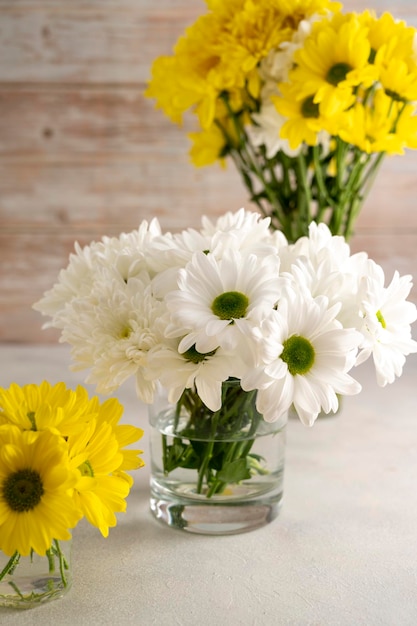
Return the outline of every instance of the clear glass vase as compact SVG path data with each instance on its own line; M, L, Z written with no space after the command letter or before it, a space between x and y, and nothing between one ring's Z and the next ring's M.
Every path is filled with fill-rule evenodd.
M256 409L256 392L243 392L238 381L223 382L223 402L220 411L212 412L203 404L195 391L186 390L177 405L168 406L159 400L149 411L151 448L151 509L156 518L170 526L190 532L215 535L236 533L249 531L267 524L277 517L282 499L285 443L285 419L279 423L267 423Z
M23 556L16 552L11 558L0 551L0 606L27 609L42 603L62 597L70 589L72 582L71 555L71 546L72 540L64 541L54 541L44 557L34 552L27 556Z

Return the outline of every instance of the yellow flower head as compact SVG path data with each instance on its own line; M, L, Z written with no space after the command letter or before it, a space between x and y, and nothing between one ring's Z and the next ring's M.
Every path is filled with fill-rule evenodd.
M111 399L100 406L96 398L91 402L97 410L97 419L90 421L83 431L70 436L68 440L70 466L78 472L78 480L74 489L74 502L91 524L99 528L104 537L108 536L109 528L115 526L117 522L115 512L122 512L126 510L126 498L129 493L133 480L125 471L143 466L143 460L137 457L141 450L123 449L136 441L144 434L140 428L118 424L123 408L116 399Z
M307 37L302 47L294 53L295 68L290 72L290 79L299 89L298 98L304 98L314 94L314 102L319 103L321 114L330 117L344 111L355 102L355 89L360 85L367 87L371 86L378 76L377 68L369 62L371 49L368 37L368 28L356 14L352 13L344 14L339 13L328 19L323 19L314 23L311 34Z
M0 549L10 557L16 551L25 556L33 550L42 556L51 546L53 539L68 540L71 536L69 529L74 527L82 516L80 509L75 506L71 493L77 479L77 474L69 468L66 443L63 437L48 431L41 432L23 431L13 425L2 425L0 429Z
M221 130L214 124L212 124L209 129L190 133L188 135L192 142L192 146L190 152L191 161L195 166L200 167L213 164L217 161L219 161L222 167L225 167L225 160L223 157L223 151L225 147L225 139Z
M178 41L174 49L174 55L157 58L152 67L152 77L145 95L156 99L158 105L173 122L180 122L185 111L191 108L195 110L202 128L206 130L213 124L216 108L216 102L222 92L234 93L248 90L252 97L258 98L261 85L257 70L259 62L282 43L291 39L301 20L330 9L336 10L340 7L339 3L322 0L297 0L293 2L286 0L207 0L209 12L199 17Z
M40 554L50 547L52 539L67 539L71 535L60 527L72 528L83 515L107 537L109 526L116 526L115 512L126 510L125 499L133 482L132 477L126 472L144 466L143 460L138 456L143 452L130 446L143 436L141 428L119 423L124 407L114 398L101 403L97 397L89 398L85 389L80 386L74 391L68 390L62 382L52 387L47 381L38 386L33 384L20 387L13 383L9 389L0 389L0 549L27 554L31 547ZM17 504L23 508L14 510L12 500L23 487L35 495L24 504ZM12 538L12 528L17 523L26 530ZM52 536L45 531L49 514ZM37 524L40 529L38 534L30 527ZM18 516L18 512L30 512L30 516ZM49 452L42 455L47 444L51 445ZM15 452L22 447L20 456ZM2 526L4 519L9 525ZM27 540L23 541L26 532Z
M89 405L89 399L86 390L80 385L75 392L66 388L65 384L61 382L53 386L44 380L40 385L30 384L21 387L13 382L8 389L0 388L0 424L8 423L17 425L20 429L37 431L48 430L53 430L65 436L75 431L82 429L84 424L92 417Z
M406 25L405 21L395 20L391 14L386 12L378 18L371 12L365 11L361 17L364 24L366 24L369 30L368 36L371 47L371 58L376 64L380 64L389 59L395 57L404 59L414 57L413 47L414 48L415 29Z
M359 147L365 153L384 152L390 154L402 154L407 141L408 136L412 134L409 114L408 117L409 123L405 121L398 125L398 120L403 118L404 112L404 107L387 96L383 89L377 89L371 102L365 104L358 101L354 107L347 112L344 118L344 125L339 130L339 136L346 142ZM414 119L414 138L415 136L415 117Z
M319 105L314 102L314 96L312 95L299 99L297 91L293 86L281 84L282 95L272 98L275 105L279 113L287 118L282 127L280 133L281 137L288 140L291 148L294 149L298 148L300 144L304 142L308 145L316 145L319 133L323 128L324 121L320 113Z

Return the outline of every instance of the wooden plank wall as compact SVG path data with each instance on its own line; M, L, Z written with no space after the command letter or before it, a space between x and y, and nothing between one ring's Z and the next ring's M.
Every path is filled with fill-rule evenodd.
M54 331L41 331L42 318L30 307L54 282L60 269L66 265L75 239L83 245L106 234L111 235L136 228L140 221L157 215L164 229L176 230L199 224L201 214L217 215L249 204L237 174L230 165L226 172L216 166L197 170L188 163L186 131L174 126L142 95L153 58L168 53L185 26L206 10L202 0L0 0L0 340L11 342L55 342L58 336ZM360 217L352 248L365 249L381 263L393 263L404 273L417 271L417 153L388 160ZM397 0L394 9L388 0L372 0L372 4L350 0L344 3L347 10L389 10L417 27L417 4L412 0Z

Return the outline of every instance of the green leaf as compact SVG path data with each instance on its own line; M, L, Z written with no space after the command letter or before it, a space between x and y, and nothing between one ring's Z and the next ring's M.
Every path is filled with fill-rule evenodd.
M251 475L245 458L241 458L224 465L222 469L217 473L216 478L221 481L227 483L237 483L245 479L250 479Z

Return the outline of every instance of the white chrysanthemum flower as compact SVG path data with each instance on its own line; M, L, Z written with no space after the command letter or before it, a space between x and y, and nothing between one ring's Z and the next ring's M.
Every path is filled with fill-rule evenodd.
M249 373L242 379L242 387L247 390L258 388L257 407L267 421L277 421L293 404L303 424L311 426L321 411L327 413L338 409L338 394L350 395L359 393L361 386L348 373L355 363L357 348L361 338L359 333L352 329L344 329L336 318L339 306L328 307L327 297L309 298L304 295L294 292L280 300L278 310L273 312L262 328L261 347L265 364Z
M253 254L260 258L277 254L278 242L281 247L288 244L284 233L279 233L279 239L270 229L270 217L263 218L259 213L246 211L242 208L234 213L228 212L213 223L205 215L202 219L202 225L201 234L208 238L210 242L204 252L211 252L214 257L220 260L232 250L240 251L246 254Z
M271 83L286 82L288 79L288 75L294 64L293 58L295 51L303 45L305 38L311 33L312 22L318 18L313 18L301 20L297 29L294 33L290 41L282 42L278 50L274 49L270 51L268 55L261 61L259 69L260 75L264 82Z
M160 226L156 218L149 223L144 220L138 229L127 234L123 233L117 238L104 237L100 242L94 242L83 248L76 242L75 246L75 253L70 254L68 266L59 273L58 280L51 290L47 291L41 299L33 305L34 309L52 317L51 321L46 323L44 327L50 327L63 328L63 322L61 318L67 306L74 299L89 295L99 273L112 267L125 281L133 276L137 276L147 269L146 258L146 252L153 238L160 235Z
M343 237L332 235L327 225L323 223L317 224L313 222L309 227L309 236L300 238L296 243L282 249L281 254L281 271L293 276L298 289L306 289L314 296L325 295L329 300L329 305L341 303L341 307L338 317L344 327L354 327L358 329L361 323L359 312L360 308L358 298L359 285L363 275L367 273L367 254L363 252L351 255L350 248Z
M406 301L412 287L411 275L401 276L396 271L391 282L386 288L383 269L373 261L369 260L367 275L362 278L361 301L361 313L363 320L361 330L363 337L362 350L358 358L358 363L362 363L372 354L375 367L378 385L382 386L394 382L395 378L401 376L406 356L417 351L417 342L411 338L411 325L417 318L417 309L414 303Z
M233 249L219 261L212 254L196 253L191 261L184 269L179 271L178 290L167 294L166 302L171 315L171 322L167 329L166 337L182 337L179 348L181 353L194 346L199 353L207 353L221 346L228 350L236 349L238 354L241 344L250 340L251 330L273 307L279 298L283 280L279 278L279 260L277 255L261 258L251 254L247 255Z
M71 352L74 362L73 369L78 370L90 368L91 372L85 382L95 384L99 393L110 393L116 389L131 376L136 377L136 386L138 397L145 402L153 402L154 383L148 380L146 373L148 352L163 340L165 305L152 296L150 284L136 278L129 279L127 283L109 280L104 277L102 281L97 281L89 297L76 299L67 307L64 318L64 327L61 338L72 346Z
M149 371L152 378L158 379L163 386L168 389L168 400L172 403L176 403L185 389L196 389L198 395L206 406L212 411L216 411L221 408L222 400L222 383L230 377L240 377L243 366L240 362L239 357L234 354L226 352L221 348L205 354L199 353L193 346L182 354L178 352L178 340L175 346L161 346L152 351L149 355Z
M269 228L271 220L270 217L263 218L259 213L247 211L243 208L235 212L228 212L213 222L205 216L202 217L202 223L201 234L214 240L214 245L217 245L217 240L227 235L230 237L229 241L235 240L235 247L242 250L248 250L260 244L269 243L271 235Z

